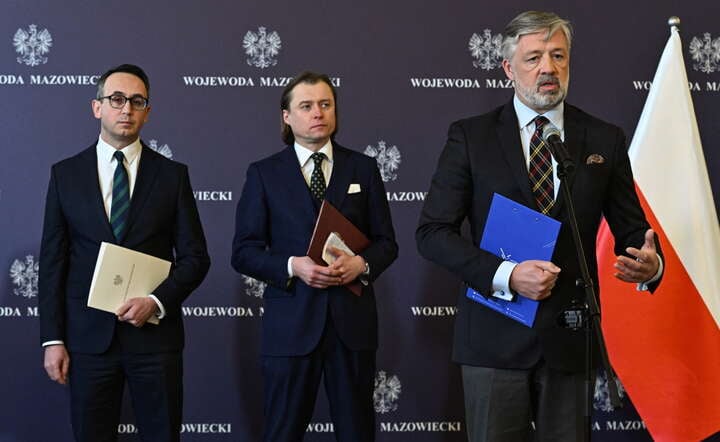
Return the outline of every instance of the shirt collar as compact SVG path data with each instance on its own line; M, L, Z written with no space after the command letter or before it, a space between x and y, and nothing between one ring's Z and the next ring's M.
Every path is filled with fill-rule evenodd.
M114 158L113 156L117 149L107 143L100 137L98 137L98 142L96 147L98 158L109 164ZM120 150L124 155L128 165L131 165L139 156L142 146L139 138L132 143L124 147Z
M536 116L541 115L545 116L558 130L562 132L564 128L563 112L564 110L564 102L559 103L556 107L539 115L537 112L521 102L516 93L513 100L514 108L517 116L520 130L522 130L527 126L532 123ZM534 131L534 126L530 128Z
M304 167L314 152L311 150L295 142L294 145L294 149L301 167ZM329 162L332 163L333 161L333 149L332 144L329 139L328 142L320 149L317 151L325 154Z

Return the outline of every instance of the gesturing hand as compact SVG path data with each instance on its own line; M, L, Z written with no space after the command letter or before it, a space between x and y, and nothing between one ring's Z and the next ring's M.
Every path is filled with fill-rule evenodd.
M633 283L640 283L648 281L656 275L659 267L659 261L656 249L655 236L653 229L648 229L645 234L645 240L643 245L640 250L629 246L625 251L635 259L625 256L618 256L614 266L617 271L614 276L623 281Z

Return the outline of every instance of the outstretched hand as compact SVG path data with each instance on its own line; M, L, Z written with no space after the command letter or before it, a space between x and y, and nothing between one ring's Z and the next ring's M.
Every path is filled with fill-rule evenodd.
M633 283L640 283L648 281L656 275L659 267L659 260L656 249L655 236L653 229L648 229L645 234L645 240L643 245L640 249L629 247L625 251L634 258L632 258L622 255L618 257L614 266L617 271L614 276L623 281Z

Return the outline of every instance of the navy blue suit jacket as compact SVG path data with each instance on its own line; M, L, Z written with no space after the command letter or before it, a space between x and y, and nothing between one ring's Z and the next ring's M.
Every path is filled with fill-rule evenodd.
M181 350L184 342L181 303L202 281L209 269L210 261L186 166L168 159L143 145L137 177L130 204L126 234L121 243L116 242L104 207L98 181L96 148L94 144L78 154L53 165L47 194L40 260L39 287L39 310L41 325L41 341L62 340L71 352L102 353L108 348L117 327L121 327L127 351L141 353ZM87 307L88 294L100 245L103 241L116 244L173 262L170 274L153 292L166 309L166 315L158 325L148 324L140 328L118 322L114 314Z
M369 350L377 348L377 317L374 292L371 284L363 288L362 296L356 296L344 287L312 288L298 278L288 279L287 263L290 256L305 256L311 239L317 215L315 203L302 174L294 148L290 145L278 153L250 165L242 194L237 206L235 235L233 243L232 265L239 272L268 283L264 293L264 308L261 351L264 356L291 356L308 354L315 348L321 337L329 313L341 339L352 350ZM376 279L397 257L397 246L384 186L374 159L342 147L333 143L333 171L327 187L326 198L332 204L370 239L371 245L361 253L370 266L370 281ZM350 184L359 184L360 192L348 194Z
M562 222L552 261L562 269L551 297L540 302L534 326L529 328L468 299L464 294L467 285L486 295L492 294L492 279L502 259L478 248L492 198L495 192L537 210L530 185L514 107L511 102L485 114L452 123L422 211L416 236L419 251L426 258L450 270L466 283L459 297L455 328L453 358L461 364L501 368L529 368L542 357L557 370L582 371L584 359L584 333L560 328L556 325L559 312L573 302L584 301L584 291L574 283L581 275L565 206L559 193L550 215ZM624 137L621 129L591 116L566 102L564 109L565 144L577 168L572 179L572 195L584 250L587 255L589 269L597 289L596 236L601 217L605 216L616 239L615 252L620 255L629 246L641 248L645 232L649 227L636 195ZM461 224L468 219L472 238L463 237L460 233ZM600 155L604 161L587 161L591 155Z

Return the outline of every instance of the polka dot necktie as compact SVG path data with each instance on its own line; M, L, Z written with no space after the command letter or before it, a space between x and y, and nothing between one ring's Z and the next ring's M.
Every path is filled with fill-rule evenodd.
M552 208L554 204L554 186L551 153L542 138L542 133L543 127L549 120L545 117L539 116L534 119L536 129L531 138L530 147L529 176L533 194L538 207L543 214L547 214Z
M124 154L120 151L116 151L113 155L117 162L117 165L114 173L113 182L111 208L110 223L115 237L119 242L123 238L126 228L126 224L128 213L130 199L129 194L129 186L128 175L124 165Z
M317 152L312 154L311 158L314 162L314 168L311 175L310 184L310 189L312 194L317 200L321 201L324 199L326 188L325 178L322 169L322 161L327 158L325 154Z

